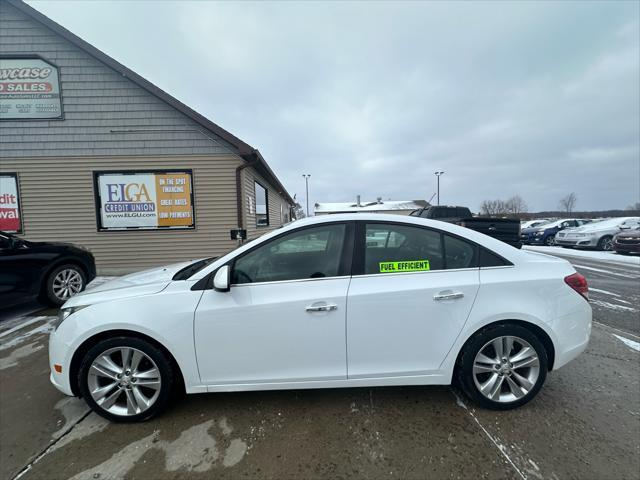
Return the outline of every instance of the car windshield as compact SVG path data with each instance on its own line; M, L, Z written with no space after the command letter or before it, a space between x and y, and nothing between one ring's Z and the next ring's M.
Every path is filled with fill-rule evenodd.
M601 228L612 228L629 221L632 227L634 219L630 218L613 218L609 219L603 220L591 223L586 225L586 227Z

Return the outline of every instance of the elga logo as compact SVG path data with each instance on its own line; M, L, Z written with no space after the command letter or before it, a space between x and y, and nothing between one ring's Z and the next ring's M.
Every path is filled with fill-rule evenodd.
M104 207L106 213L137 212L151 212L155 211L155 204L151 200L147 188L144 183L130 183L128 184L106 184L107 189L108 199Z

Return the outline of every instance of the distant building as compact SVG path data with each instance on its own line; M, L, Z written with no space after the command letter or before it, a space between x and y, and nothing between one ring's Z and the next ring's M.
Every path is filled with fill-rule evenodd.
M355 203L351 202L345 203L316 203L314 211L316 215L321 215L343 213L356 213L360 212L375 213L383 213L403 215L409 215L412 211L430 206L428 202L424 200L388 200L383 202L381 197L372 202L361 202L359 194Z

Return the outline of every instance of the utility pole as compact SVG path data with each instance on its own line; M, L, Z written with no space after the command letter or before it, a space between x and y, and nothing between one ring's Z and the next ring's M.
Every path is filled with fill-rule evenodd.
M433 173L436 175L437 179L437 205L440 205L440 176L444 174L446 172L442 171L437 171Z
M305 174L301 175L305 178L306 190L306 214L308 218L309 216L309 196L308 181L311 176L311 174Z

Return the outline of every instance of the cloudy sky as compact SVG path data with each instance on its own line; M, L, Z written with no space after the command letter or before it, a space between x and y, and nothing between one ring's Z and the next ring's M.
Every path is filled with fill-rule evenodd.
M288 189L304 204L304 173L311 173L310 202L353 201L358 193L365 199L430 199L436 190L434 171L442 169L441 202L478 208L481 200L521 194L532 211L555 209L560 198L573 190L578 198L578 209L624 208L640 199L640 3L632 1L578 2L454 2L255 3L95 1L75 2L37 0L28 3L253 146L259 149Z

